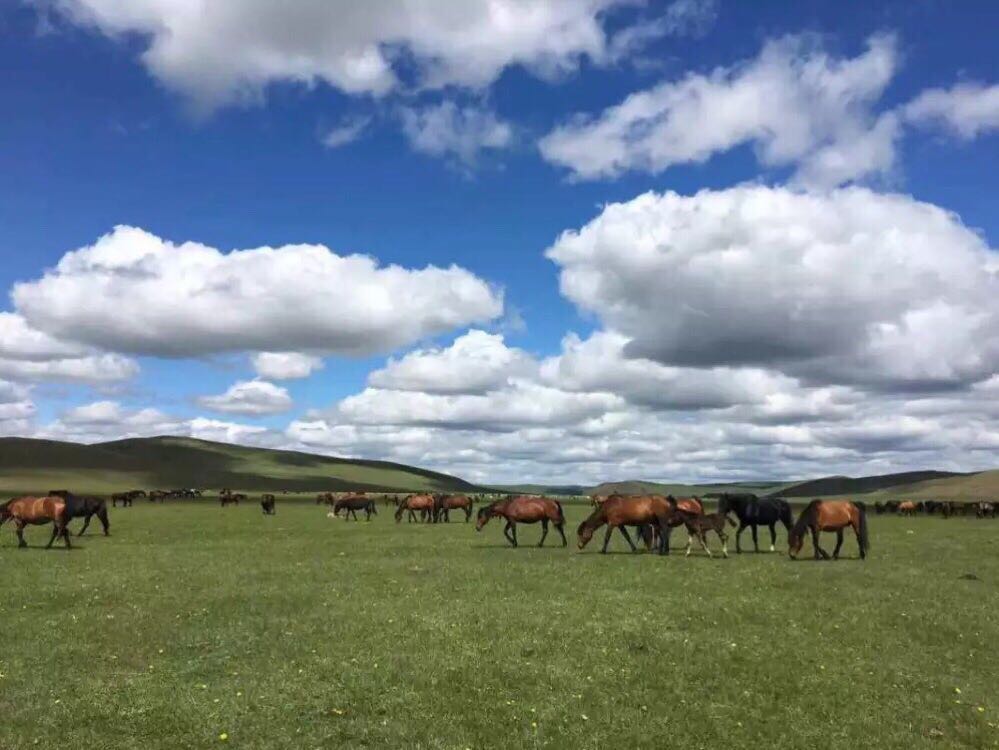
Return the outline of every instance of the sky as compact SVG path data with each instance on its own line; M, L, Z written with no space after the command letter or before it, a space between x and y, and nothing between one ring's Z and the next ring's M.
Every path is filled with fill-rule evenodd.
M999 219L994 204L999 174L999 5L991 2L736 2L732 0L300 0L9 0L0 4L0 310L0 434L88 442L166 434L415 464L486 482L587 483L628 479L716 481L872 474L926 468L968 471L995 467L999 440Z

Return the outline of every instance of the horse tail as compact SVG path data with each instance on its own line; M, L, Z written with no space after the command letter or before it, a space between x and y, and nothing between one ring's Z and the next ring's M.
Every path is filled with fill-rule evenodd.
M856 508L859 516L858 525L858 532L861 545L866 553L870 551L870 545L868 527L866 513L866 507L864 503L859 501L854 501L853 504Z
M794 519L790 503L785 500L780 500L780 519L788 531L789 531L794 524Z
M555 522L559 524L565 524L565 516L563 508L561 504L558 500L553 500L556 507L558 516Z

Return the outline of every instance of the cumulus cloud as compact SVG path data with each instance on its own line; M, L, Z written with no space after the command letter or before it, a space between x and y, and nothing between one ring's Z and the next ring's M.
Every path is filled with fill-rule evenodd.
M273 351L297 350L355 355L391 350L457 327L498 317L503 307L501 293L460 267L411 269L380 265L371 257L359 255L340 256L322 245L291 245L224 252L192 241L177 245L137 228L120 226L91 245L68 253L38 280L15 284L12 295L16 308L32 327L63 339L122 352L179 357L240 350Z
M209 410L220 412L258 416L284 412L290 410L293 404L291 397L286 389L269 382L260 380L236 382L225 393L214 396L203 396L198 399L198 403Z
M279 380L305 378L323 367L323 360L319 357L309 354L298 352L258 352L252 356L252 364L257 374L264 379Z
M836 58L823 51L811 38L790 36L767 42L756 59L706 74L693 73L634 94L595 117L579 116L549 133L539 144L544 159L568 169L576 179L612 178L631 170L658 173L675 164L703 162L715 154L743 144L752 144L761 163L767 166L796 165L825 149L825 155L811 160L798 179L825 186L888 170L894 161L895 124L892 120L877 121L871 110L895 72L897 64L895 39L881 34L870 39L866 51L854 58ZM848 158L848 150L859 138L864 140L864 159Z
M141 59L148 70L171 89L181 92L202 109L260 96L269 83L286 82L310 85L322 82L347 93L381 95L406 85L401 69L415 70L415 86L430 88L452 86L479 88L492 83L508 66L522 66L540 76L551 77L575 70L583 56L601 62L607 55L601 14L625 0L465 0L445 3L440 0L276 3L271 0L218 0L193 5L159 0L133 0L125 4L116 0L34 0L43 8L54 7L63 18L115 38L130 34L141 35L145 48Z
M819 384L860 384L872 387L909 389L959 387L992 375L999 364L999 284L993 255L978 234L966 229L954 215L904 196L879 194L859 187L822 194L798 193L787 189L748 186L687 196L648 193L626 203L610 205L582 229L564 233L546 254L561 267L561 291L583 310L597 314L606 326L629 338L625 353L677 367L761 366Z
M0 380L0 435L11 435L22 434L28 430L35 413L35 408L27 388L18 384Z
M509 124L497 118L494 113L474 106L460 106L451 101L444 101L438 105L419 108L404 108L400 109L404 134L414 150L434 156L455 159L467 167L475 164L481 151L501 149L509 146L513 138L513 130Z
M911 122L923 125L940 125L962 139L969 140L979 135L999 129L999 85L986 86L980 83L961 83L949 89L931 89L923 92L904 108L905 117Z
M390 359L385 367L371 373L368 379L370 386L381 389L447 394L481 394L506 385L511 378L528 374L537 369L537 365L530 356L521 350L507 346L502 335L492 334L479 330L470 330L445 348L421 349L409 353L398 360Z
M352 117L346 119L338 125L327 130L321 137L322 144L328 148L333 149L346 145L360 138L371 122L371 117Z

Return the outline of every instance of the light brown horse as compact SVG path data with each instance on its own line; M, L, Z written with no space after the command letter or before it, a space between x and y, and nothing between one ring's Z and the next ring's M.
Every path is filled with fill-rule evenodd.
M811 532L815 560L829 559L829 555L819 546L819 534L823 531L836 532L837 542L832 558L837 560L843 541L843 530L848 526L852 528L857 538L860 558L865 559L870 547L866 516L866 509L863 503L852 501L834 501L812 500L801 514L789 533L789 556L795 560L803 545L804 536L807 530Z
M516 527L517 523L542 523L542 536L537 546L542 547L548 532L549 523L553 524L562 538L563 547L567 546L567 540L564 533L565 516L561 505L558 501L543 497L533 496L519 496L511 498L501 499L481 508L477 515L476 531L480 531L492 517L501 517L505 519L504 536L514 548L518 547Z
M722 543L722 555L727 559L727 535L725 531L726 523L734 527L738 525L725 513L696 514L681 510L676 511L688 533L688 541L686 549L686 556L690 556L693 539L696 537L707 555L711 558L712 554L707 545L706 539L708 531L714 531Z
M415 514L419 511L422 521L427 522L433 520L433 516L435 507L435 499L433 495L425 494L420 495L416 494L407 497L400 502L395 514L395 519L398 524L404 515L408 510L410 524L416 520Z
M460 510L464 512L466 524L470 519L474 507L470 498L464 495L448 495L440 498L438 506L438 519L449 523L449 512L452 510Z
M915 515L917 508L916 503L912 501L901 501L898 506L898 511L900 515L907 516L911 516Z
M26 496L12 499L0 506L0 527L8 520L13 519L20 547L24 548L28 546L24 538L23 531L26 525L42 525L53 522L53 533L45 548L50 548L57 537L62 535L67 549L71 548L68 524L70 517L65 499L57 496L34 497Z
M590 541L595 531L602 526L607 526L601 553L606 553L608 545L614 529L619 529L633 551L638 551L627 530L627 526L637 527L640 535L644 537L647 545L650 549L656 537L660 554L669 554L669 531L674 511L665 497L655 495L635 496L611 495L592 512L590 516L581 523L577 530L579 549L583 549ZM644 533L647 528L656 529L657 537Z

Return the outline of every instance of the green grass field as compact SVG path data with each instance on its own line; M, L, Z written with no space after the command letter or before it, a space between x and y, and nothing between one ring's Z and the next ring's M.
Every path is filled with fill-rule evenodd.
M472 524L396 525L385 508L372 523L333 521L315 504L279 502L277 517L264 517L254 504L222 509L209 501L112 510L112 537L86 536L75 551L41 550L49 530L29 528L30 550L18 550L9 525L0 534L0 748L389 748L663 748L979 748L999 745L999 520L871 517L872 555L861 564L852 538L844 548L851 558L836 563L792 562L783 554L746 554L726 560L626 554L619 538L606 557L591 549L533 548L540 529L521 527L522 549L507 549L495 521L477 535ZM586 509L567 506L572 531Z

